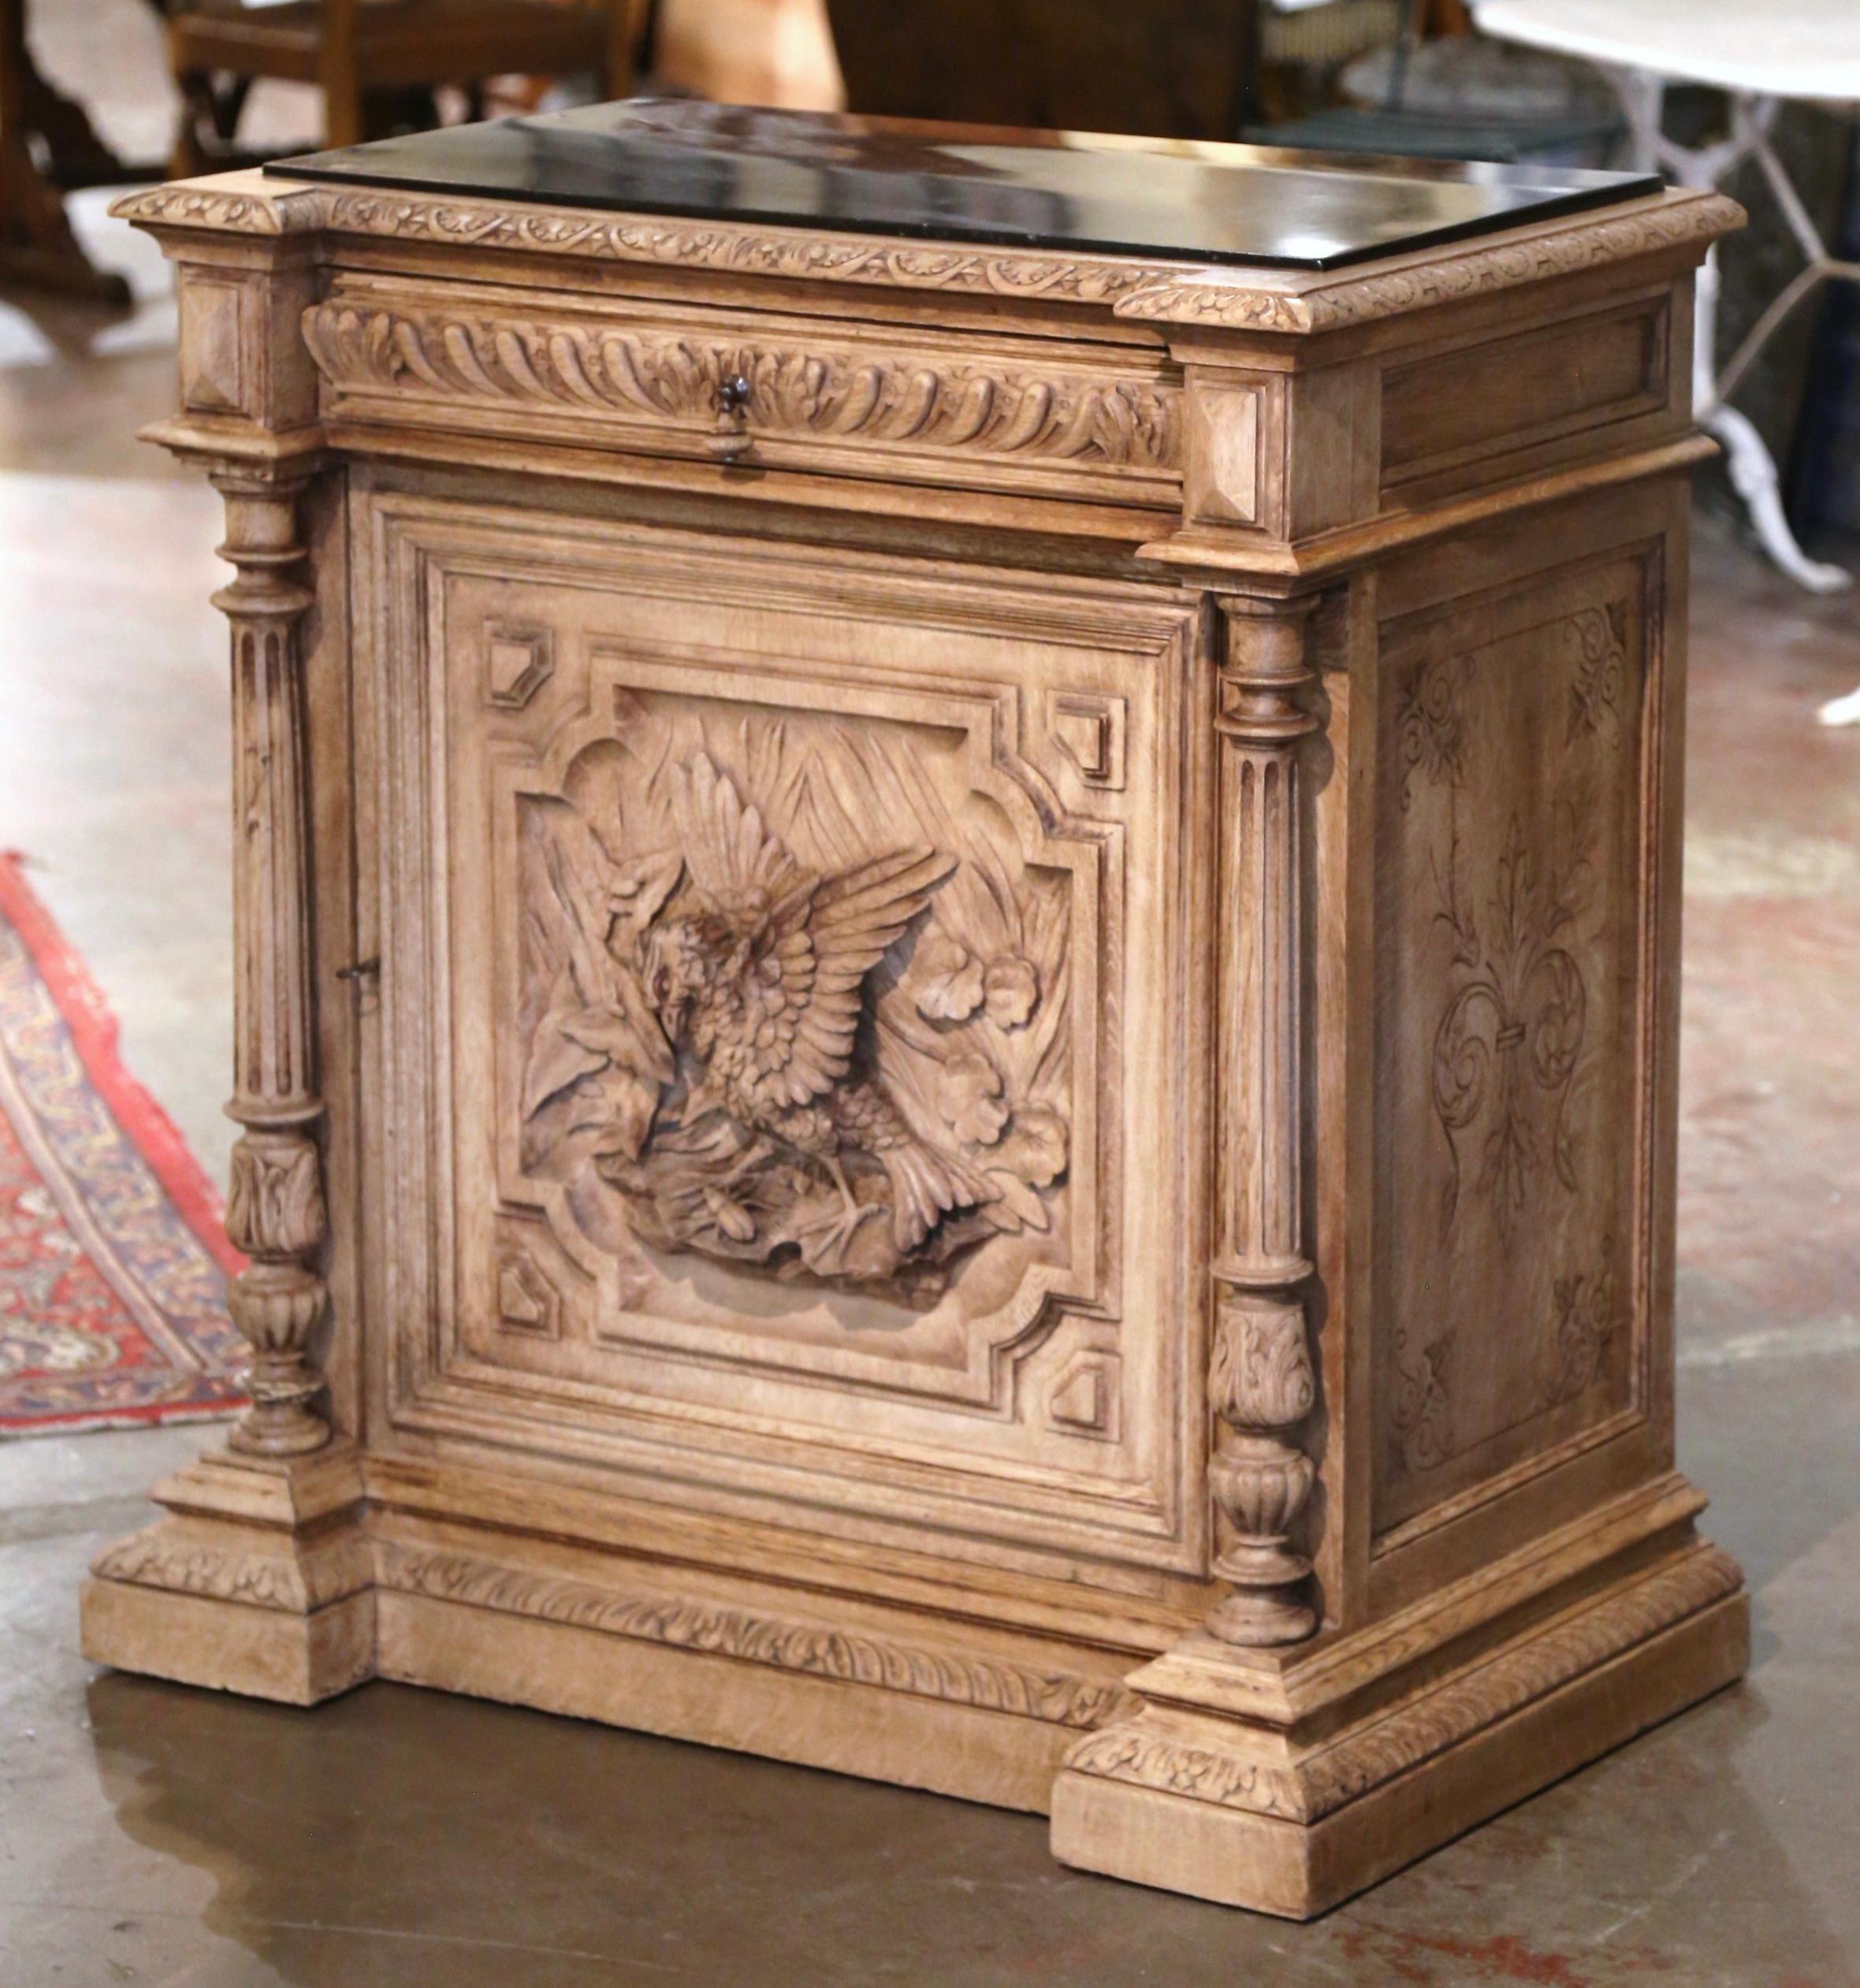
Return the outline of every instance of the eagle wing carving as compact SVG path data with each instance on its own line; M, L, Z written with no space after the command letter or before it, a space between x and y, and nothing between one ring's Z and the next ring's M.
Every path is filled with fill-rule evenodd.
M738 1047L746 1052L746 1087L767 1107L802 1105L834 1090L847 1076L861 1010L863 980L957 866L955 860L923 845L896 849L828 877L805 871L765 824L758 808L745 805L730 778L701 752L679 771L673 805L690 877L738 937L742 1003Z

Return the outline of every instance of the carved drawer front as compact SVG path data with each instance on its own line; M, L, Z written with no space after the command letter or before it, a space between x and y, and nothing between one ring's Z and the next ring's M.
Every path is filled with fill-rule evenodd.
M1378 938L1375 1526L1386 1540L1398 1540L1639 1423L1654 1265L1648 1111L1657 988L1650 984L1653 845L1646 831L1661 697L1656 552L1616 555L1383 624L1378 729Z
M658 1497L733 1510L785 1499L1159 1566L1197 1564L1199 1458L1181 1409L1195 1334L1186 1245L1200 1163L1184 1061L1185 834L1200 682L1192 604L1171 593L758 546L383 495L359 503L357 546L378 598L371 736L381 779L385 1091L373 1151L396 1185L383 1195L394 1425L530 1448Z
M1180 375L1158 349L943 333L932 346L913 343L909 333L808 318L612 301L559 300L493 286L377 280L350 274L304 317L304 336L322 377L325 418L353 426L351 446L366 449L369 430L440 430L712 460L723 468L779 468L1090 498L1175 509L1181 488Z

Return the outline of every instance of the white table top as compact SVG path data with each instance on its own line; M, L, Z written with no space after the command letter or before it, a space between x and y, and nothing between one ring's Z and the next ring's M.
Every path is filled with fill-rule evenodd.
M1729 91L1840 103L1860 103L1860 0L1472 0L1478 27L1497 37L1676 80L1713 85Z

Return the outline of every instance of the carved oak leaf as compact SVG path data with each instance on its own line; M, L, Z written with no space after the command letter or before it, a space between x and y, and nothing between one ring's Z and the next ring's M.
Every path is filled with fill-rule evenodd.
M617 957L634 946L662 909L683 875L684 858L679 852L651 853L612 865L606 905L608 919L606 941L609 951Z
M552 1013L535 1032L523 1075L521 1108L525 1120L533 1117L557 1095L605 1067L604 1053L574 1038L561 1027L560 1018Z
M942 934L932 934L919 949L909 979L917 1012L928 1020L961 1022L972 1016L984 999L984 972L982 964L958 942Z
M1051 1186L1066 1169L1069 1136L1065 1120L1055 1112L1041 1105L1015 1108L1010 1131L988 1156L988 1177L997 1196L986 1210L991 1223L1005 1233L1047 1232L1051 1224L1047 1206L1037 1189Z
M1017 1234L1026 1229L1043 1235L1051 1226L1046 1205L1038 1193L1024 1180L1006 1171L991 1169L988 1178L996 1191L996 1198L988 1205L985 1213L991 1224L1005 1234Z
M1014 956L1003 956L989 962L983 980L986 1012L990 1020L1004 1031L1023 1027L1030 1020L1039 998L1040 986L1037 972L1029 961Z
M939 1112L961 1141L981 1146L991 1146L999 1139L1008 1120L1010 1108L1003 1098L1004 1083L1000 1073L986 1057L973 1053L954 1056L944 1065L937 1083L937 1102Z
M524 1077L522 1109L527 1120L553 1098L583 1079L614 1069L627 1082L622 1094L637 1101L626 1118L636 1127L637 1138L629 1150L636 1153L649 1128L661 1085L671 1082L675 1068L663 1031L647 1006L635 975L619 967L604 976L613 998L606 1005L577 1005L572 980L565 976L534 1040Z
M1010 1172L1018 1179L1041 1187L1051 1186L1065 1170L1068 1159L1067 1124L1058 1113L1045 1106L1021 1106L1014 1111L1010 1129L991 1157L991 1167Z
M574 1094L565 1136L593 1134L596 1157L617 1153L636 1159L650 1137L662 1094L658 1083L615 1065L604 1068Z

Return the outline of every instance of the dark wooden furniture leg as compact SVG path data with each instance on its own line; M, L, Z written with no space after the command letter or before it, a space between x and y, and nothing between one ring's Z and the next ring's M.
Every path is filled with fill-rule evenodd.
M80 109L53 90L33 67L25 36L24 0L0 0L0 281L24 284L117 304L129 302L129 287L122 276L96 269L72 232L57 186L41 172L28 140L35 132L46 141L55 171L61 158L70 165L69 184L88 184L116 179L121 171Z

